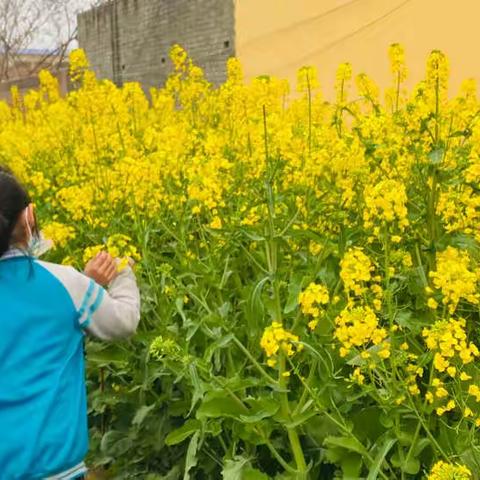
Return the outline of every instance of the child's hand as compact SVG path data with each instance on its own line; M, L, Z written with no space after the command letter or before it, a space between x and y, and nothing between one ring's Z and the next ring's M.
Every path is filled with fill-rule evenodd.
M117 265L115 259L106 252L100 252L97 256L90 260L87 264L84 271L86 275L94 280L99 284L105 287L109 285L114 280L118 274Z

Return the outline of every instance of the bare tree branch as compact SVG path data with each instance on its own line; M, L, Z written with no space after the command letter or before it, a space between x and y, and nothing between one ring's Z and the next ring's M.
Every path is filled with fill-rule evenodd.
M76 17L78 12L102 3L106 0L0 0L0 82L22 75L32 75L36 73L42 68L59 68L76 39ZM28 49L40 47L45 51L39 52L37 60L32 54L29 59L29 65L25 66L25 55Z

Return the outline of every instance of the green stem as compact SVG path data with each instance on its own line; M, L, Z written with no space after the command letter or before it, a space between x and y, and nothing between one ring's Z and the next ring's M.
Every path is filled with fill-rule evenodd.
M257 361L246 347L234 336L233 339L234 342L252 363L262 376L271 384L276 384L277 382L276 380L267 373Z
M385 286L386 288L385 293L387 305L387 311L389 324L390 328L390 332L393 332L394 320L394 312L393 305L390 270L390 239L387 225L385 225L384 230L384 238L385 260ZM393 376L396 377L398 376L397 368L397 364L395 356L391 360L392 370ZM394 342L393 336L391 333L391 345L392 351L394 346L393 344Z
M449 458L430 431L424 420L421 416L416 408L414 406L414 409L415 413L425 432L431 441L432 443L437 449L445 460L448 462Z
M264 132L266 167L266 197L268 209L268 231L267 256L269 271L273 289L276 321L282 324L282 312L280 298L280 290L277 275L278 265L277 248L277 244L275 236L275 206L274 185L275 171L271 168L268 147L268 136L266 110L264 105L263 110ZM297 471L296 478L299 480L306 480L308 470L296 428L290 426L286 428L292 452L295 460ZM285 373L285 355L282 351L279 356L279 376L278 383L280 387L281 409L284 418L290 420L291 417Z
M395 112L399 111L398 110L399 105L400 87L400 72L401 71L397 72L397 82L396 95L395 108Z
M264 431L259 427L254 427L254 429L258 435L262 437L272 454L275 458L285 470L291 473L296 473L296 471L290 466L288 464L278 452L265 435ZM242 400L233 392L215 377L212 377L213 381L215 382L229 394L237 403L244 411L248 412L248 408Z
M219 435L218 438L221 445L225 453L225 455L227 455L229 450L227 447L227 446L221 435Z
M415 446L422 425L420 421L417 425L413 440L411 445L407 454L406 461L408 462ZM434 367L432 364L430 369L429 376L429 377L427 390L431 388L433 378L434 374ZM423 409L424 411L427 404L427 402L426 398L424 398L423 403ZM413 403L415 399L411 398L411 402Z
M412 442L406 457L405 462L408 463L413 452L413 450L416 445L417 440L421 429L421 425L420 421L417 425Z
M308 72L307 74L307 80L308 102L308 143L309 155L311 155L312 143L312 94L310 80Z
M423 283L423 286L426 287L428 286L428 281L426 276L421 258L420 250L417 242L415 245L415 253L421 278Z
M437 73L435 91L436 98L435 111L435 145L436 149L438 147L439 137L439 109L440 111L439 104L439 80L438 71Z
M277 461L281 464L284 469L290 473L295 474L298 472L290 466L281 456L275 448L268 439L264 438L264 440L266 444L270 451Z
M294 411L294 415L295 414L299 413L302 409L304 405L308 395L308 391L304 388L302 395ZM310 384L313 379L315 375L315 373L318 363L319 362L315 359L312 364L310 368L309 374L306 383Z
M432 177L432 186L430 192L428 207L428 220L427 220L429 229L430 245L429 257L430 263L429 267L432 271L434 269L435 261L436 232L436 208L437 186L438 182L437 177L437 172L435 167Z
M385 264L384 266L385 270L385 291L387 304L387 308L390 330L393 326L393 310L392 297L390 277L390 244L389 237L388 228L385 224L384 229L384 246L385 256L384 260Z
M307 385L304 379L300 376L297 376L303 385L309 392L314 402L316 403L317 407L322 413L327 418L333 423L339 427L343 434L351 438L357 442L362 443L353 433L339 413L341 420L339 420L332 415L328 412L326 410L324 406L318 398L314 391ZM365 456L369 463L374 463L373 457L366 451ZM378 474L385 480L391 480L381 469Z
M305 461L304 454L302 449L297 431L295 427L286 427L291 448L295 461L298 474L298 480L302 480L307 478L306 474L308 469ZM290 420L291 416L287 390L287 377L283 374L286 372L285 355L283 352L279 356L279 384L282 391L280 394L281 396L281 410L283 418Z

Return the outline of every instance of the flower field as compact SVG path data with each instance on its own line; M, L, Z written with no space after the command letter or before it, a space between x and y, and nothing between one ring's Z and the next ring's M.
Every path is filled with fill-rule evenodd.
M407 71L401 46L390 47L392 81L384 96L369 76L353 74L349 64L339 65L336 82L336 102L324 101L314 67L300 69L295 87L267 75L244 84L240 63L233 58L228 64L228 80L214 89L179 46L170 53L175 69L164 88L152 91L148 100L138 84L116 85L95 79L81 50L71 55L72 78L76 88L61 99L54 78L42 72L40 89L22 96L12 91L12 104L0 103L0 163L11 166L31 191L44 234L56 243L47 259L80 267L102 248L118 257L134 257L143 298L141 328L134 339L112 345L87 340L91 435L91 466L105 469L110 478L263 480L268 479L480 479L480 320L480 108L474 80L466 80L457 96L448 96L448 60L437 50L428 57L425 79L409 92L404 87Z

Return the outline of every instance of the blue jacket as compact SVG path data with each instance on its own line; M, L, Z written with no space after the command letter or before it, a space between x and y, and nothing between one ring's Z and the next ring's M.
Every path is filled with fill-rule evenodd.
M125 269L112 283L108 292L92 280L70 267L46 263L24 255L18 251L11 251L0 258L0 480L74 479L86 471L84 460L88 447L87 413L83 347L84 332L106 340L127 336L135 331L139 320L139 294L134 275L130 268Z

